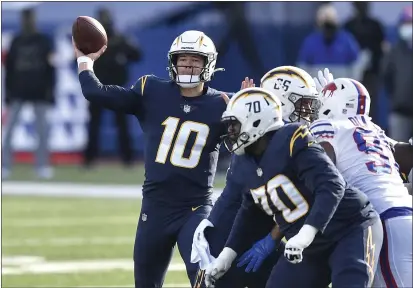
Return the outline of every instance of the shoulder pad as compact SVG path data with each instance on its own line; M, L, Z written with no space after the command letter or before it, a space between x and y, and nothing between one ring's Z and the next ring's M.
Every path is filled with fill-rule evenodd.
M150 82L156 81L157 82L170 83L170 81L160 78L154 75L150 74L151 75L145 75L139 78L131 87L131 89L138 93L142 96L144 95L145 90L147 90L147 88Z
M139 78L138 79L131 87L132 90L136 85L139 82L144 79L144 82L145 80L147 84L148 82L146 81L152 81L167 82L171 82L171 80L166 79L158 77L152 74L146 74L148 75L144 75Z
M307 125L301 125L297 123L291 123L293 124L285 125L288 127L290 136L289 147L289 154L291 158L295 153L295 151L298 151L305 147L311 146L312 145L316 143L316 142Z
M318 137L330 139L328 138L334 138L336 130L335 126L331 120L317 120L310 125L310 131L317 139Z
M172 80L159 77L152 74L151 75L147 75L149 76L155 81L167 83L171 83L172 81Z

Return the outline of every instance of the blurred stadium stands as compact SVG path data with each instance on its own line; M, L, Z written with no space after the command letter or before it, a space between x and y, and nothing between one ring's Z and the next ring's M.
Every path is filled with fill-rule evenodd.
M137 65L131 67L130 85L140 76L146 74L155 74L161 77L167 77L166 68L167 63L166 54L174 38L183 31L189 29L202 30L212 38L216 44L220 42L226 30L223 16L211 9L199 8L204 10L176 25L160 24L162 19L174 13L190 8L197 10L199 5L208 5L208 2L107 2L103 4L96 2L7 2L2 4L2 55L7 57L7 50L11 37L19 28L19 11L27 5L35 6L39 28L53 36L57 53L56 64L59 68L55 111L50 115L53 125L50 142L52 151L59 152L75 152L81 150L85 144L87 115L86 104L80 91L71 46L71 23L79 15L95 16L95 12L102 4L113 11L117 28L136 39L142 47L145 59ZM298 50L304 38L314 27L314 17L318 2L258 2L248 4L247 16L250 20L254 39L261 59L266 69L281 65L295 65ZM224 67L226 72L217 74L211 85L215 88L230 91L238 91L240 80L247 76L253 77L257 83L262 75L254 75L234 42L225 57L218 56L218 67ZM398 13L408 3L392 2L372 2L372 14L380 19L385 26L388 40L393 42L397 35L395 27ZM35 144L35 139L32 132L32 115L29 107L21 115L19 127L14 135L13 144L17 151L31 151ZM112 118L113 114L109 110L105 114L100 136L102 147L101 154L114 155L117 150ZM142 132L137 121L130 117L134 151L139 158L142 154ZM382 90L379 97L380 118L378 122L382 127L387 128L387 100ZM341 21L345 21L351 13L351 2L335 2L340 12ZM3 111L3 117L7 117L7 111Z

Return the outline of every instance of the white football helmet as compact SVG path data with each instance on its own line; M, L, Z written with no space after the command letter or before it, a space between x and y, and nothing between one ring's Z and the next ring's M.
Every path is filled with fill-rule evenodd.
M346 118L357 115L369 115L371 99L367 90L361 83L353 79L347 78L338 78L325 85L320 95L320 98L322 105L319 111L318 118L321 119L335 119Z
M261 137L266 133L278 129L284 125L282 118L281 103L278 98L269 91L256 87L251 87L240 91L233 96L229 102L226 110L222 116L222 122L227 125L227 134L222 137L225 145L229 152L233 152L238 155L245 154L245 148L257 141Z
M183 33L175 39L168 53L168 69L170 78L183 88L191 88L195 87L200 83L210 81L215 71L224 70L222 69L215 69L218 54L212 40L201 31L190 30ZM202 56L205 59L204 66L201 71L200 75L178 75L177 70L177 56L180 54L194 54Z
M287 122L299 122L303 123L315 121L321 104L318 98L318 94L315 83L311 76L305 71L299 68L292 66L281 66L273 69L266 73L261 79L260 87L272 92L276 96L279 98L282 104L283 119Z

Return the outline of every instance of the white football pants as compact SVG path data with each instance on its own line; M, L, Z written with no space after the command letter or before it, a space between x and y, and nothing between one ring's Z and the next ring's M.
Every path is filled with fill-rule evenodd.
M377 288L396 288L413 287L412 278L412 215L408 216L401 216L384 220L383 225L384 233L383 244L380 255L380 260L374 279L372 287Z

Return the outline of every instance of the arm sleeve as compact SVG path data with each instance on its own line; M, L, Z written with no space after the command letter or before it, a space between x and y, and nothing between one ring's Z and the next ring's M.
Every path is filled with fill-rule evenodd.
M339 145L337 145L337 127L329 120L317 120L310 125L310 131L313 136L318 143L325 142L329 142L336 152L336 154L341 154L336 150L338 150Z
M333 216L345 192L345 182L343 178L327 155L311 134L306 126L300 126L294 133L291 139L290 146L290 154L293 159L294 169L300 179L304 181L306 186L314 195L314 200L305 224L313 226L323 233L329 222Z
M243 201L241 206L237 214L233 225L228 239L225 246L230 248L234 250L238 255L246 250L250 248L250 241L243 241L244 239L248 239L249 234L253 233L255 225L261 221L267 221L270 216L266 214L255 204L251 194L249 193L243 193Z
M226 185L222 193L219 197L214 205L212 210L208 218L208 220L216 226L222 217L226 214L228 210L232 210L235 207L239 207L242 201L242 195L246 192L244 186L238 184L232 181L227 180Z
M229 210L238 209L242 202L242 197L243 193L247 191L245 187L240 180L239 177L237 178L234 168L235 163L237 162L235 158L237 156L232 156L230 167L228 169L226 177L226 184L224 189L214 205L212 210L208 218L208 220L216 226L222 218L226 215Z
M79 79L84 97L92 103L98 104L108 109L116 111L124 112L128 114L137 114L142 113L143 107L143 94L145 87L146 79L147 75L141 78L130 89L115 85L103 85L92 71L86 70L79 73Z

